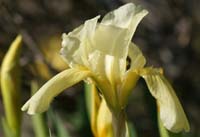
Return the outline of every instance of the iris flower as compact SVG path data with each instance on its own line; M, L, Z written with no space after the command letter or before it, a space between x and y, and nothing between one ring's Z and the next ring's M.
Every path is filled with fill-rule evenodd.
M128 101L128 97L135 86L135 85L140 77L144 78L151 94L156 99L159 115L164 126L168 129L174 132L178 132L184 130L189 132L189 124L181 105L172 87L163 75L162 71L163 70L149 67L144 67L146 60L145 58L139 49L131 40L137 26L142 19L148 12L144 9L131 3L129 3L109 13L104 17L100 23L98 23L99 16L86 21L85 23L67 34L63 34L62 39L62 44L61 55L70 67L56 75L40 88L38 92L30 98L22 108L23 111L26 111L30 114L38 113L47 110L53 98L63 91L65 89L83 80L90 83L94 83L104 98L108 107L113 114L116 114L121 111L124 110Z

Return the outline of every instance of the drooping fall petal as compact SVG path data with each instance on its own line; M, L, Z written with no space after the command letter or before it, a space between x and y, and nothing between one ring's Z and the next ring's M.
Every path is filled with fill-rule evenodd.
M58 74L51 79L45 84L41 87L37 93L30 98L22 108L22 111L26 111L30 114L40 113L48 109L49 105L55 96L56 96L60 93L65 89L77 83L82 80L91 75L90 71L85 70L75 69L71 68L73 69L68 69Z
M160 118L164 126L169 130L173 132L179 132L183 130L188 131L190 130L190 127L187 119L183 109L173 89L170 84L162 74L162 70L158 69L148 68L144 68L146 69L139 70L139 74L144 78L151 93L155 98L158 106L158 110Z

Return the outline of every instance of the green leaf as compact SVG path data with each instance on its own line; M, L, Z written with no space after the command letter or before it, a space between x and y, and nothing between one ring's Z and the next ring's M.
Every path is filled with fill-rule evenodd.
M57 113L54 113L52 109L51 109L47 112L49 119L51 119L52 124L55 129L56 133L56 137L70 137L70 135L68 131L65 127L64 124L61 119Z
M9 131L11 130L10 129L7 123L5 118L2 118L1 123L2 124L4 137L15 137L13 133Z
M59 114L55 114L55 124L57 132L57 137L70 137L69 133L68 133L66 128L65 128L63 123L61 119L58 115Z
M5 113L6 127L9 128L9 132L13 132L12 133L15 137L19 137L20 136L21 118L21 112L20 108L21 104L20 100L21 94L20 95L21 87L21 78L20 80L21 75L20 70L20 66L19 62L22 45L22 36L20 35L18 35L14 41L13 41L8 50L2 62L1 71L1 87L3 102Z

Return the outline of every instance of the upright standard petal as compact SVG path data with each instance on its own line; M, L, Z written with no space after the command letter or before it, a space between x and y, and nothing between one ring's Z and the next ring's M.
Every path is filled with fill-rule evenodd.
M98 64L100 63L104 64L104 71L103 69L99 67L94 67L98 70L96 70L97 74L98 72L105 75L111 84L112 85L116 88L117 88L117 83L118 85L121 81L123 76L126 70L126 59L128 54L129 46L132 37L138 24L141 20L147 13L147 11L142 9L142 8L133 4L130 3L117 9L112 12L108 13L103 19L101 23L97 25L96 31L94 36L90 44L94 50L90 55L98 54L104 57L100 57L92 56L97 60L96 62L97 66L101 66ZM100 61L97 59L99 58L103 59Z
M122 28L130 28L130 26L133 27L132 25L135 24L133 29L137 29L136 28L138 24L141 20L148 12L148 11L144 9L140 6L136 6L136 5L132 3L128 3L111 12L105 15L101 23L107 25L111 25Z
M101 24L111 27L121 28L121 29L125 31L126 34L123 34L120 39L124 41L123 47L122 45L120 45L123 49L117 46L115 48L119 50L121 54L126 56L128 53L128 47L134 33L139 23L143 18L148 13L147 10L146 10L139 6L137 6L132 3L129 3L117 9L112 12L111 12L106 15L105 16L102 21ZM115 34L114 32L113 34ZM120 42L119 44L121 44Z
M87 62L90 50L90 46L88 43L88 39L91 39L93 36L94 35L97 23L98 20L100 16L98 16L96 17L86 21L85 23L77 28L71 32L67 34L63 34L62 39L62 45L61 54L68 64L69 65L72 67L76 66L77 65L85 66L88 64Z
M144 68L146 69L139 70L138 73L144 78L151 93L155 98L157 102L159 115L160 115L160 118L164 126L169 130L173 132L179 132L183 130L188 131L190 130L190 127L188 121L181 105L173 89L169 83L166 79L162 74L162 70L158 69L148 68Z
M119 28L106 26L104 25L98 25L96 32L93 39L92 39L91 43L92 49L95 51L90 52L89 57L89 64L90 68L96 75L96 77L97 81L105 81L102 83L106 83L105 82L110 85L109 89L104 89L103 90L104 84L103 87L99 87L104 95L106 100L110 100L112 106L116 106L116 91L115 93L118 84L120 84L122 75L124 74L126 66L126 60L125 55L122 51L124 45L124 49L125 47L124 42L121 38L123 37L125 31L124 31ZM100 82L97 82L97 84L100 84Z
M102 93L110 108L116 108L117 105L118 107L118 103L116 91L117 86L119 85L121 81L119 68L120 60L116 57L104 54L105 53L98 51L96 51L92 53L89 58L89 61L91 68L94 73L94 75L93 79L95 82L97 86Z
M48 109L50 103L53 99L56 96L60 93L65 89L77 83L82 80L91 75L90 71L86 70L75 69L71 68L73 69L68 69L60 73L55 76L40 88L38 92L30 98L22 108L22 111L26 111L30 114L40 113Z

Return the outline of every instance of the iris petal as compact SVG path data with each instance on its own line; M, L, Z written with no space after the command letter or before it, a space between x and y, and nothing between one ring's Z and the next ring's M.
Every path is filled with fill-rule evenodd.
M148 12L144 9L139 6L137 6L132 3L129 3L111 12L106 15L105 16L102 21L101 24L111 27L120 28L124 31L125 31L126 34L123 33L123 37L122 35L120 39L121 40L124 42L123 45L124 46L120 45L121 43L118 44L121 46L116 46L115 48L119 50L122 56L125 55L125 57L127 56L128 52L128 47L134 33L139 23ZM121 48L120 47L123 47L123 49ZM118 43L117 41L116 44ZM113 34L115 34L114 32Z
M90 48L95 50L91 52L90 57L92 56L92 61L88 61L92 63L92 69L96 71L93 72L99 73L107 78L114 89L116 91L118 87L122 80L122 78L126 70L126 59L128 54L129 46L132 37L138 24L141 20L147 13L147 11L133 4L126 4L126 5L119 8L107 14L103 19L101 23L97 25L96 31L93 38L90 44L92 48ZM115 99L116 93L114 93L115 95L112 95ZM132 46L131 49L133 49Z
M139 48L133 43L130 43L129 48L128 56L130 57L130 70L138 69L139 68L143 68L146 63L146 60Z
M117 58L113 56L107 55L104 53L96 50L96 51L92 53L89 57L89 62L92 70L94 74L94 76L93 78L97 86L103 94L105 98L106 101L108 101L109 106L112 107L116 106L116 95L115 88L118 82L119 83L120 81L119 72L119 64L120 60Z
M39 91L30 98L22 108L22 111L26 111L30 114L40 113L47 110L49 106L49 105L55 96L56 96L60 93L65 89L75 84L92 74L90 72L86 70L74 69L68 69L58 74L51 79L39 89Z
M101 137L113 137L112 122L112 115L109 109L106 104L105 100L103 99L102 99L98 113L97 120L97 128L98 136Z
M94 35L97 23L98 20L100 16L98 16L96 17L86 21L85 24L80 26L71 32L67 34L63 34L62 39L62 45L61 54L68 64L69 65L72 67L76 66L77 65L85 66L88 64L87 61L88 55L91 50L90 47L91 47L88 43L89 40L87 39L91 39L93 36Z
M146 68L147 69L140 70L139 73L145 80L150 91L152 95L153 96L154 96L157 102L159 115L160 115L160 118L164 126L169 130L173 132L179 132L183 130L188 131L190 130L189 124L183 109L174 91L174 90L166 79L161 73L162 73L160 69Z
M142 53L139 49L134 43L130 43L129 48L128 56L130 59L130 67L127 71L123 76L122 83L120 88L120 92L119 94L121 107L124 108L126 105L128 101L128 98L131 92L135 86L139 78L139 75L135 73L135 69L138 69L143 68L146 62L145 58Z
M104 68L108 78L111 83L115 83L115 77L117 79L121 78L126 69L126 58L128 54L129 44L133 35L138 24L141 20L147 13L147 11L136 5L129 3L107 14L103 19L101 23L97 24L97 19L98 21L99 16L90 20L86 21L85 24L67 35L63 34L63 39L61 52L67 61L70 66L77 65L82 65L87 67L93 70L98 67L94 66L94 64L99 65L95 62L88 62L88 59L92 56L98 52L103 53L101 54L106 56L95 59L98 62L103 62L99 58L106 60L107 64ZM110 75L110 72L116 72L117 75ZM92 64L92 67L89 65ZM99 73L98 71L95 73Z
M132 3L128 3L113 11L106 14L101 22L101 23L105 25L109 25L121 28L127 28L134 29L130 31L135 31L136 28L138 24L141 20L148 12L140 6L137 6ZM130 28L131 27L133 28Z

